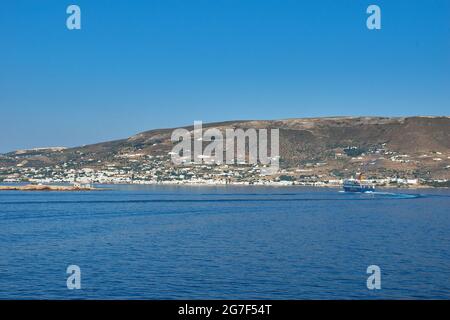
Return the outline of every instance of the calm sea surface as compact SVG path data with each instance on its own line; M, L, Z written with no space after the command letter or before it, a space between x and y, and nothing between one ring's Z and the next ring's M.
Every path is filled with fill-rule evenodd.
M94 192L0 192L0 299L229 299L331 299L450 298L450 190L392 190L378 194L348 194L332 189L261 187L174 187L152 186L113 186L114 190ZM73 264L81 268L81 290L68 290L66 286L66 267ZM369 291L366 286L368 265L378 265L381 269L381 290Z

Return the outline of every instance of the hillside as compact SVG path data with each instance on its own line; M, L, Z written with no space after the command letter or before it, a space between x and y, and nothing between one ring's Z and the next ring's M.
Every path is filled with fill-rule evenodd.
M214 127L224 130L228 128L278 128L280 132L280 158L282 168L298 176L310 175L333 177L344 177L352 175L357 171L364 171L367 175L375 177L386 176L401 176L409 178L438 179L450 179L450 117L400 117L396 118L376 117L331 117L329 118L316 118L252 121L233 121L218 123L204 124L203 128ZM42 168L51 171L63 168L77 170L83 169L102 170L113 167L125 167L125 171L140 174L147 168L154 168L155 159L165 168L172 167L168 154L174 145L170 140L173 129L156 129L137 134L126 139L73 148L52 148L14 151L0 156L0 179L12 176L19 177L26 172L42 172ZM185 128L192 130L192 125Z

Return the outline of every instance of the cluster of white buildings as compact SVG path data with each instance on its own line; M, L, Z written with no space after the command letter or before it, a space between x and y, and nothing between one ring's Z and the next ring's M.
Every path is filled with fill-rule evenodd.
M348 156L336 151L335 160L310 162L294 168L282 169L274 175L264 175L266 166L256 164L252 165L238 164L239 165L186 164L177 167L170 161L170 155L157 155L153 156L140 153L133 153L116 155L109 161L104 161L88 159L83 163L69 161L60 165L36 168L27 166L21 162L16 167L0 168L0 182L27 182L48 184L52 183L109 184L180 184L223 185L227 184L242 185L283 185L324 186L341 186L343 182L343 175L347 176L351 173L349 169L345 169L337 175L333 174L333 162ZM390 152L383 149L379 149L350 158L355 163L363 163L374 164L378 159L389 160L394 162L405 163L413 161L409 155ZM370 179L373 184L381 186L418 186L425 181L407 176L395 175L396 176ZM447 156L440 153L434 153L430 155L424 155L419 159L426 159L430 161L440 161ZM450 170L450 166L443 163L446 170Z

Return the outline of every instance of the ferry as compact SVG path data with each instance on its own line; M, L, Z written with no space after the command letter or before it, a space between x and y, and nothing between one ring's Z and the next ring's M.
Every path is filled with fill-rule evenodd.
M360 173L356 179L353 178L344 180L343 187L344 191L347 192L362 192L360 193L369 192L374 192L376 187L372 184L368 182L362 180L362 176Z

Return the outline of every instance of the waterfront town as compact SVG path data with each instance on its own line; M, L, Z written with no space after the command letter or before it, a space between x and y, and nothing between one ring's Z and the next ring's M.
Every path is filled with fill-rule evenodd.
M450 117L411 117L407 118L365 117L333 117L328 118L305 118L278 120L235 121L204 124L205 131L212 128L218 132L244 133L237 138L246 149L244 158L238 158L234 152L230 162L227 157L217 157L212 161L210 153L195 153L196 143L189 140L186 149L188 153L174 151L180 142L172 136L174 129L156 129L139 133L128 138L71 148L59 147L26 149L0 154L0 183L63 184L176 184L203 185L262 185L341 186L346 178L358 177L378 187L450 187ZM270 150L270 165L265 165L258 161L249 161L250 131L276 128L279 132L279 144L274 153ZM200 149L210 146L207 135L196 137L195 125L183 128L186 135L200 142ZM272 171L272 159L276 161L276 171ZM235 148L222 148L224 153ZM178 157L184 161L174 161L174 157ZM190 149L194 150L195 162ZM244 140L248 133L248 144ZM269 155L267 148L264 154ZM265 147L263 142L259 147Z
M450 155L437 152L415 156L388 151L382 146L362 152L351 146L335 153L331 160L316 162L304 162L296 166L282 166L276 174L264 175L264 166L260 164L202 164L185 163L176 167L171 160L170 153L163 155L152 155L137 153L127 153L114 155L113 160L105 161L84 157L82 153L78 158L57 165L33 167L29 162L30 156L25 150L1 157L13 157L17 164L14 166L0 167L0 182L5 183L60 184L70 183L76 186L96 184L176 184L199 185L274 185L287 186L291 185L328 187L340 187L345 178L349 178L360 172L364 174L364 179L378 186L393 187L409 187L416 188L426 186L449 187L449 179L430 177L429 167L433 166L448 175L450 171ZM32 157L36 157L40 149L35 149ZM426 170L419 169L426 164Z

